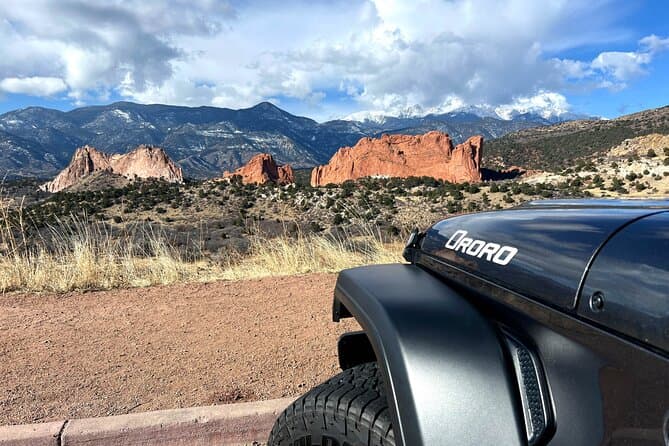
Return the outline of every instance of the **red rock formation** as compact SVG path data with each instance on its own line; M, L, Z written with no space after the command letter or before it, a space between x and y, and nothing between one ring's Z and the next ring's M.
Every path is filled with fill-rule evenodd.
M90 146L86 145L76 150L70 163L55 179L42 185L40 189L51 192L58 192L76 184L82 179L96 172L105 171L132 179L136 177L144 179L151 178L159 178L169 182L183 183L182 169L173 162L161 148L146 146L142 145L127 154L110 156Z
M241 176L243 184L263 184L269 182L274 182L280 185L294 183L294 176L293 171L290 165L286 165L278 166L273 158L271 154L261 153L253 157L243 166L237 169L233 172L224 172L223 178L230 178L234 176Z
M57 192L76 184L79 180L96 172L106 170L111 171L110 159L108 155L99 151L93 147L87 145L77 148L69 165L62 171L51 181L46 183L39 188L49 192Z
M162 148L141 145L132 151L123 155L113 155L111 158L111 164L113 172L129 178L137 177L142 179L157 178L170 182L182 183L183 179L182 168L173 162Z
M291 184L295 182L293 169L290 165L286 164L287 165L278 166L278 179L277 183L282 185L285 184Z
M465 142L454 147L452 141L448 135L442 132L434 131L421 135L383 135L380 139L363 138L353 147L345 147L338 150L327 165L319 166L312 170L311 181L312 186L321 186L331 183L339 184L345 181L368 176L385 176L394 177L427 176L452 182L474 182L481 181L481 150L484 139L480 136L471 137Z

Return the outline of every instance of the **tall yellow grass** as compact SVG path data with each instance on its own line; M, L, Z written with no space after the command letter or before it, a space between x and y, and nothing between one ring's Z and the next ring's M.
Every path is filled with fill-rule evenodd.
M197 282L219 280L236 280L269 276L300 274L314 272L334 272L359 265L400 261L401 243L385 243L372 226L362 234L354 237L345 234L340 237L301 233L270 238L259 234L251 236L249 253L232 255L217 261L198 252L194 246L187 259L158 231L151 227L143 228L139 236L129 237L112 236L108 226L101 224L90 224L74 219L48 228L48 241L40 239L28 242L29 233L26 223L21 219L11 221L5 211L0 229L0 291L59 292L147 286L183 282Z
M338 237L324 235L304 234L298 233L295 237L283 236L272 238L257 236L251 237L251 248L249 254L228 265L224 272L224 278L234 280L280 275L287 275L317 272L337 272L343 269L370 264L401 262L402 243L398 242L384 242L374 228L367 227L363 234L355 236L344 234Z

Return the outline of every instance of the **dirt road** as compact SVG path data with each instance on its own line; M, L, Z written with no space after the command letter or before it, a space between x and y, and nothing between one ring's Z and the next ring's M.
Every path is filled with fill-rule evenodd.
M331 322L331 302L335 276L324 274L238 281L58 295L0 295L0 424L39 422L57 419L112 415L151 410L254 400L297 395L337 372L336 339L342 332L356 327L353 321L337 324Z

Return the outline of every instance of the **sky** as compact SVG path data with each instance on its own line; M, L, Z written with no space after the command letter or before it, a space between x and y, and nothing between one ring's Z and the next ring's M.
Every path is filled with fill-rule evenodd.
M267 100L290 112L322 121L335 118L453 111L468 106L485 107L504 117L516 112L538 112L547 116L569 112L609 118L669 104L669 0L407 0L257 1L173 0L161 2L142 0L3 0L0 4L0 113L29 106L44 106L63 110L121 100L145 103L242 108Z

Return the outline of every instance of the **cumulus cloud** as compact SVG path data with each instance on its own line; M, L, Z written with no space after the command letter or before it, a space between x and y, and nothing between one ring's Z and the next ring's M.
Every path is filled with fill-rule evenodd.
M618 90L625 88L628 81L643 75L647 73L647 68L652 62L657 53L669 50L669 38L663 39L655 35L650 35L638 40L638 47L636 51L606 51L599 54L589 63L571 60L556 60L556 65L572 79L594 81L597 87Z
M622 18L614 0L572 1L498 0L356 0L267 2L263 1L226 3L209 0L173 0L160 5L139 0L120 0L116 2L73 0L4 0L0 6L0 79L61 78L58 93L66 92L77 104L92 99L120 96L142 102L243 107L268 99L301 103L303 112L328 116L335 110L344 114L362 110L379 110L393 115L407 110L444 111L469 105L485 105L507 114L514 110L547 110L559 113L570 108L563 94L567 88L622 88L634 78L643 75L657 53L669 49L669 39L652 35L640 39L637 51L618 51L612 37L630 40L626 30L616 25ZM607 49L591 60L577 60L559 56L565 51L595 44Z
M654 34L642 38L639 42L640 47L645 51L650 54L654 54L661 51L669 50L669 38L661 38Z
M17 94L24 94L33 96L46 97L52 96L65 91L67 87L66 83L61 79L56 77L37 77L17 78L7 78L0 80L0 91Z
M496 107L495 112L501 117L505 119L511 119L515 113L525 114L523 113L533 113L541 115L545 118L549 118L553 116L560 116L569 111L569 105L565 96L558 93L544 91L530 97L516 97L513 102Z
M609 74L615 79L619 81L625 81L644 73L644 66L648 64L652 59L651 53L621 52L602 52L592 62L591 67L604 73Z
M0 40L4 43L0 48L0 77L61 77L68 86L70 96L78 101L93 96L108 95L131 73L137 87L142 90L151 83L161 83L171 78L173 74L171 62L181 55L181 51L171 38L177 35L211 35L222 31L224 21L235 15L225 3L206 0L196 1L174 1L170 4L159 4L130 0L112 3L100 1L66 0L60 1L38 0L4 0L0 5Z

